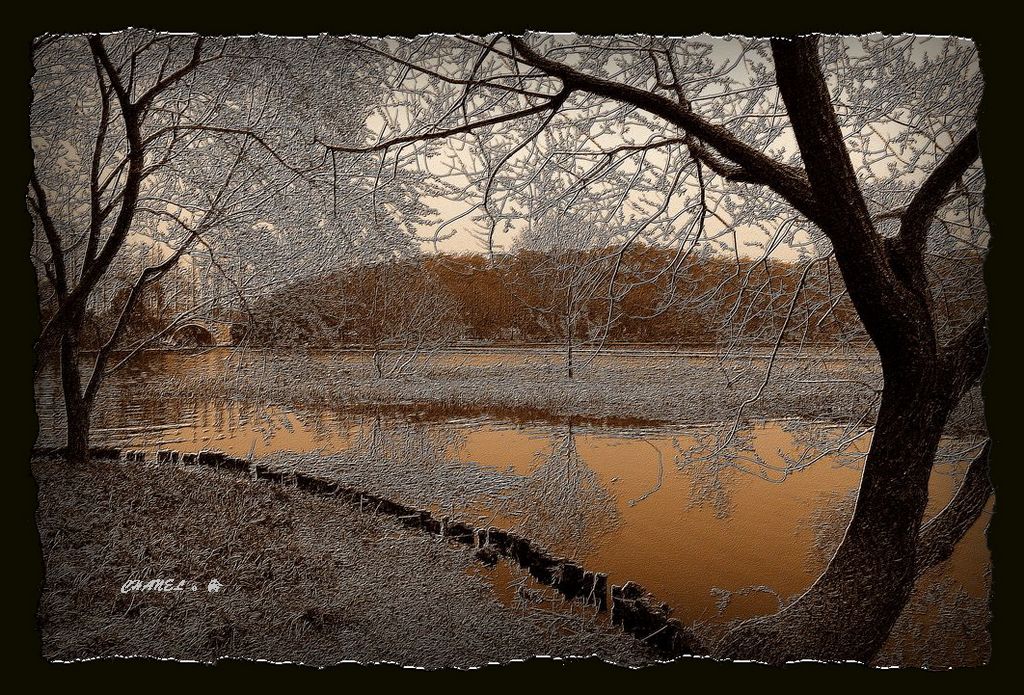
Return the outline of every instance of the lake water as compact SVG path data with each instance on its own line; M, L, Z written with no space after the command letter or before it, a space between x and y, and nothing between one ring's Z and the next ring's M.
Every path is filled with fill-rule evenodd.
M227 370L222 350L200 354L164 353L147 355L105 384L93 420L93 443L149 450L167 448L182 451L221 450L234 456L317 462L345 479L408 502L444 510L475 523L517 530L592 570L608 572L611 584L635 580L671 606L682 622L718 622L775 612L780 604L805 590L825 566L830 537L837 538L860 478L860 457L869 443L869 434L854 440L845 456L827 455L787 475L779 471L810 441L826 440L842 431L833 424L778 419L741 432L748 442L746 453L699 456L716 426L608 427L570 422L518 421L489 417L428 419L362 410L302 407L289 403L157 395L147 388L153 373ZM990 561L984 537L987 512L959 545L947 570L971 597L985 597ZM61 444L62 403L46 379L37 392L41 444ZM930 515L938 511L951 497L966 463L937 465L931 484ZM512 577L501 568L485 573L507 601ZM318 356L347 370L362 356ZM494 360L489 354L457 354L452 360ZM650 355L638 359L675 359Z

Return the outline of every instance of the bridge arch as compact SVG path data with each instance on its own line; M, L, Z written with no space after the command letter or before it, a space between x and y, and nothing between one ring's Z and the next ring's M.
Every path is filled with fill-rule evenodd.
M205 347L214 346L218 344L217 338L208 326L198 323L189 323L175 329L170 336L171 342L178 346L189 347Z

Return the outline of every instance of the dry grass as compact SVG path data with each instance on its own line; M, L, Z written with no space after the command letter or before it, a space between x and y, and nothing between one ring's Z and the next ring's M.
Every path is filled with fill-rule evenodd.
M252 402L285 402L289 404L363 410L404 410L435 417L490 415L514 421L567 419L625 425L700 423L732 419L739 404L751 396L762 383L767 360L733 361L726 371L718 358L688 358L669 355L634 355L603 354L571 380L566 378L557 355L524 351L484 360L474 355L437 354L424 358L411 373L395 379L376 379L360 354L250 351L225 354L223 367L158 371L149 377L148 385L155 393L213 398L231 397ZM744 416L753 419L782 416L844 421L857 417L871 402L872 393L859 383L878 379L874 362L822 366L815 361L781 359L773 369L774 376L760 399L744 408ZM826 376L840 381L823 385Z
M299 662L320 666L347 660L396 663L426 667L468 667L544 654L555 656L597 655L618 663L638 665L649 659L636 641L577 610L574 617L501 605L482 580L470 572L472 552L403 528L393 520L360 512L336 500L317 498L296 490L203 469L103 461L72 467L61 460L43 457L32 464L40 489L38 523L47 573L39 611L45 657L56 661L127 655L206 661L227 657ZM121 593L122 583L131 579L169 578L199 582L197 591ZM207 592L207 583L216 578L225 585L218 593Z
M196 368L184 367L147 374L147 389L166 397L222 398L381 413L398 412L428 420L486 415L510 421L563 421L630 426L732 421L743 403L742 419L753 422L780 417L846 423L859 420L878 406L874 388L882 384L876 358L866 354L855 360L831 360L827 355L808 359L779 358L772 367L770 380L764 382L768 361L763 353L728 359L713 356L687 357L669 354L603 353L572 379L566 378L558 354L521 350L498 356L441 353L425 356L408 374L392 379L376 379L364 356L347 352L238 350L213 353L224 356L215 368L198 359ZM947 433L985 431L978 393L971 393L947 424ZM190 355L182 354L175 360L186 366Z

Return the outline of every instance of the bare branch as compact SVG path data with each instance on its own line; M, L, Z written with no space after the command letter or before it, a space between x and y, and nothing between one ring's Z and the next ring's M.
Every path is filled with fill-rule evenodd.
M922 528L919 534L916 555L916 571L918 576L950 557L956 545L980 516L993 492L990 476L990 461L991 441L987 441L981 452L971 463L957 492L945 508Z
M53 274L47 269L53 283L59 299L64 299L67 295L68 290L64 251L59 233L57 231L50 213L46 196L34 170L29 178L36 198L29 199L43 227L45 235L51 251Z
M919 258L924 251L927 234L936 213L945 201L947 193L957 180L961 178L978 157L979 151L977 131L975 127L968 133L931 173L920 187L900 218L901 222L899 235L900 245L905 251Z
M684 106L665 97L633 86L588 75L544 56L534 50L521 38L509 37L510 41L525 62L553 76L560 78L568 89L580 90L633 105L660 117L682 128L700 140L709 143L724 156L746 169L751 178L775 190L805 215L813 219L817 215L815 202L805 174L796 168L781 163L744 142L724 128L706 121Z
M137 100L136 107L141 110L146 109L155 98L193 71L198 67L201 61L201 54L205 38L201 36L196 39L190 60L177 70L158 81Z
M529 116L549 111L554 111L564 102L569 93L564 91L551 97L545 102L527 109L509 113L453 128L428 132L423 134L403 136L378 143L374 145L365 147L348 147L323 143L330 151L350 153L368 153L381 151L397 145L439 139L444 139L463 133L468 133L476 129L508 122Z
M950 342L942 355L942 373L950 384L950 398L956 403L962 396L980 380L988 359L989 350L987 332L988 316L986 312L979 316L959 335Z

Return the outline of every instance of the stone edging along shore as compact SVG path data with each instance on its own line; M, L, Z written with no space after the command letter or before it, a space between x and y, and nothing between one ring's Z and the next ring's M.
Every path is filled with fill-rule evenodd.
M305 473L275 470L267 466L214 451L186 452L160 450L156 452L156 463L197 465L224 471L248 474L252 479L290 486L314 495L336 498L365 510L395 518L406 527L441 536L456 543L476 548L475 559L492 566L500 556L514 562L541 583L553 587L567 599L595 606L599 612L607 611L609 604L608 577L605 573L589 571L573 561L552 555L544 548L518 534L493 527L479 528L416 508L376 495ZM678 620L670 617L669 605L659 602L639 584L628 580L623 586L612 586L610 592L611 622L648 645L662 658L703 654L696 637ZM146 462L147 452L109 447L92 447L89 455L95 459ZM63 455L63 448L35 448L32 455Z

